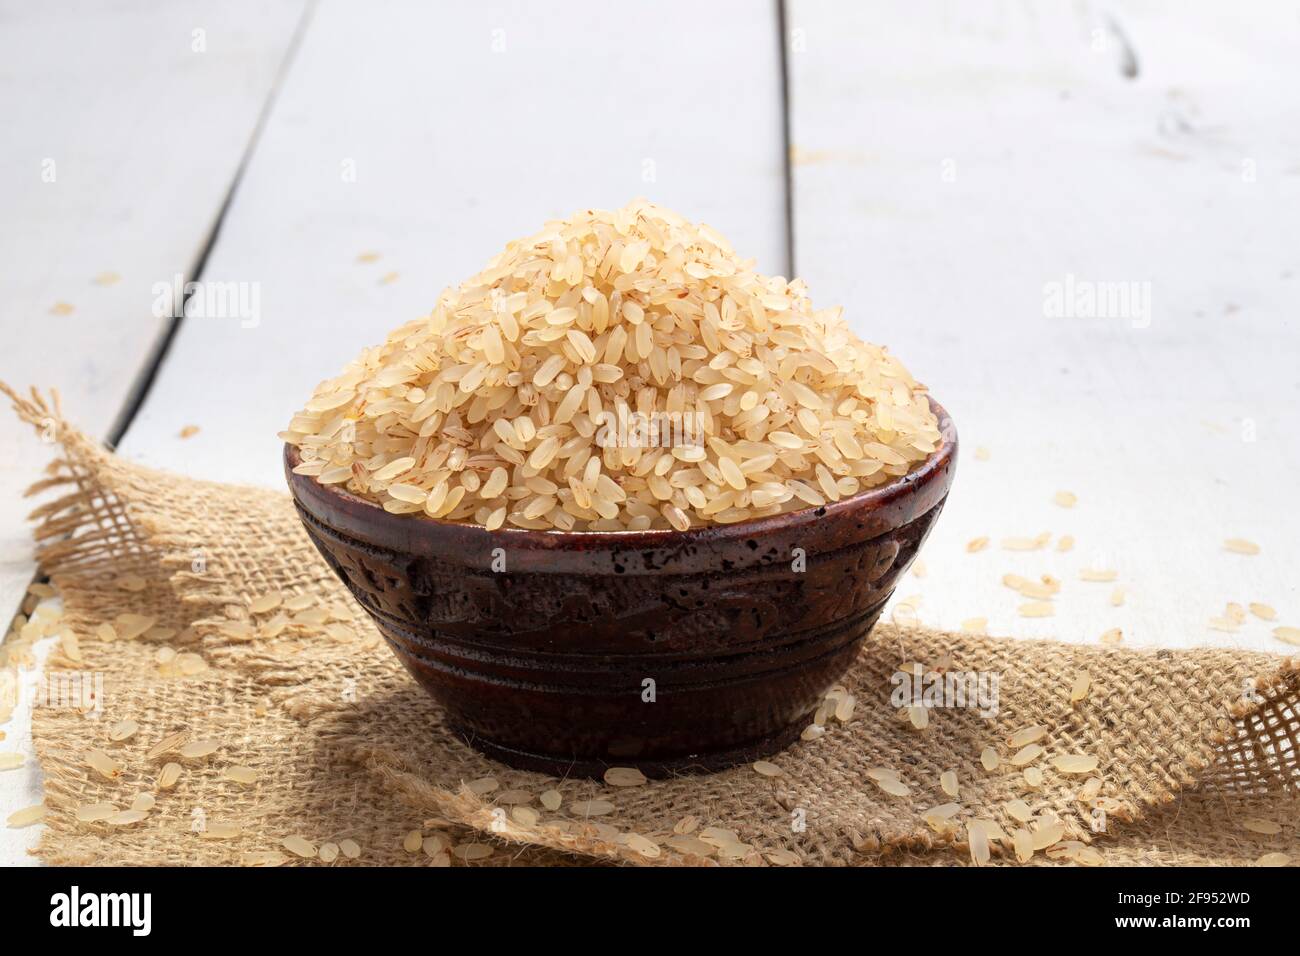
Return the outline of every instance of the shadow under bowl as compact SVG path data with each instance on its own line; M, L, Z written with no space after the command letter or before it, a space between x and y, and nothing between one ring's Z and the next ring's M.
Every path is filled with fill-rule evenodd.
M472 747L511 766L558 775L599 777L608 766L636 766L649 776L720 769L775 753L799 737L830 687L846 672L941 511L953 478L958 438L948 413L932 401L943 436L942 446L909 475L839 502L736 524L707 526L687 531L574 532L497 529L388 513L374 503L291 471L299 462L297 448L285 446L287 481L309 537L417 681L444 707L449 722Z

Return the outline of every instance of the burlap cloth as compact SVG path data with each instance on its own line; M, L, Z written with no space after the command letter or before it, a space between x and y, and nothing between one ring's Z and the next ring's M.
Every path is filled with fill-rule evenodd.
M764 776L747 767L624 788L515 771L482 757L447 730L438 708L409 677L309 543L286 493L191 480L130 464L78 433L42 398L11 396L19 415L61 442L63 454L33 491L47 499L34 513L42 567L64 598L66 623L79 638L79 661L54 650L47 667L104 675L103 715L50 706L36 709L31 733L46 779L46 825L35 854L53 864L239 864L297 834L317 843L352 838L364 849L359 859L333 865L423 865L432 858L402 849L407 832L442 833L450 845L482 842L496 849L481 865L503 864L969 864L965 822L978 818L1018 827L1003 805L1016 798L1065 822L1065 840L1092 846L1107 864L1250 864L1268 852L1296 858L1300 660L1220 649L1147 653L1123 649L1005 640L880 624L844 683L858 699L852 719L773 758L782 775ZM933 709L929 727L918 732L890 702L890 676L906 661L1000 675L1000 702L995 720L967 708ZM126 807L136 792L151 791L165 758L145 758L152 744L178 730L221 741L216 755L184 762L186 770L143 821L127 827L76 821L76 807L105 800ZM336 616L329 624L295 623L273 638L252 638L230 623L248 620L251 600L275 590L312 597ZM1047 726L1042 785L1033 789L1009 762L1009 735L1033 723ZM696 853L667 843L685 817L732 832L752 852ZM164 640L101 641L95 627L125 611L151 615L178 632ZM1057 753L1097 755L1104 786L1096 800L1079 799L1086 777L1061 775L1048 760ZM203 657L208 669L188 677L161 674L156 655L167 643ZM959 776L961 809L950 828L930 826L925 811L949 801L938 780L949 769ZM494 800L507 791L526 791L540 819L521 823ZM86 765L85 753L99 747L125 764L123 777L111 782ZM891 767L912 791L908 797L889 796L867 774L874 767ZM139 722L139 732L121 744L108 741L108 726L125 718ZM573 812L577 800L613 802L614 812L590 819ZM225 765L247 765L260 773L252 785L223 779ZM1070 704L1070 684L1082 669L1093 676L1087 699ZM242 836L207 840L200 832L218 822L238 824ZM1067 864L1080 857L1059 850L1034 854L1033 864ZM554 787L565 797L557 812L541 808L535 796ZM660 845L654 857L626 845L631 832ZM996 772L983 769L979 754L992 744L1003 758ZM483 797L464 785L490 775L500 786ZM994 840L992 863L1015 862L1009 848ZM1255 818L1281 824L1275 835L1242 825ZM146 588L127 591L119 582L137 574ZM1098 809L1105 811L1104 830L1093 832Z

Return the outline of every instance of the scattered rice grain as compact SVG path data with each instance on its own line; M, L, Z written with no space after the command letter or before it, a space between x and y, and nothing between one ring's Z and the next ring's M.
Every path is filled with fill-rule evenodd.
M469 843L456 846L452 851L453 855L465 862L470 862L485 859L491 856L494 851L493 847L487 844L479 843Z
M959 785L957 775L955 771L950 770L942 773L940 777L940 784L941 788L945 794L955 799L959 798Z
M284 849L297 856L306 859L316 858L318 851L316 845L302 836L293 835L284 839L281 844Z
M181 757L189 759L202 759L215 753L220 747L220 741L213 739L203 739L183 744L178 751Z
M1112 569L1085 569L1080 572L1080 580L1087 582L1100 583L1109 583L1117 580L1118 572Z
M1300 628L1285 626L1280 626L1273 629L1272 633L1274 637L1286 643L1294 645L1300 646Z
M103 802L98 802L78 806L74 814L78 822L103 822L119 810L113 803Z
M1008 746L1017 749L1036 742L1040 740L1047 735L1047 729L1045 725L1038 724L1023 728L1013 733L1007 740Z
M216 840L227 840L236 839L242 836L242 829L238 824L226 822L216 822L208 821L198 835L203 839Z
M101 750L94 749L86 753L86 764L106 778L112 780L120 778L124 769L123 765Z
M632 767L609 767L604 774L604 780L607 785L619 787L631 787L644 785L648 780L639 769Z
M151 760L170 752L178 749L188 741L191 735L189 731L181 731L169 735L163 738L147 751L146 758Z
M158 776L156 784L158 788L162 790L171 789L179 779L183 770L180 764L173 762L169 762L163 767Z
M139 730L139 725L135 720L126 719L111 725L108 732L108 736L111 741L118 742L124 741L133 736Z
M1282 826L1272 821L1256 817L1249 817L1242 820L1241 824L1244 829L1256 833L1266 835L1275 835L1282 832Z
M1032 601L1020 605L1018 609L1020 616L1028 618L1037 618L1053 616L1055 612L1054 605L1046 601Z
M572 813L577 816L587 817L607 815L615 810L614 804L606 800L594 799L573 802L569 805Z
M1051 762L1058 771L1065 774L1085 774L1093 772L1099 764L1098 758L1092 755L1070 754L1064 754L1051 757Z
M1275 609L1267 604L1253 602L1248 605L1251 613L1261 620L1272 621L1276 619L1277 613Z
M105 818L104 822L113 826L129 826L140 822L147 818L147 814L145 811L137 810L123 810L114 813Z
M43 802L14 811L7 816L6 825L10 828L22 828L41 821L45 813L45 806Z
M250 767L239 765L233 765L225 767L222 773L223 778L230 781L242 784L251 784L256 782L259 776L258 772Z

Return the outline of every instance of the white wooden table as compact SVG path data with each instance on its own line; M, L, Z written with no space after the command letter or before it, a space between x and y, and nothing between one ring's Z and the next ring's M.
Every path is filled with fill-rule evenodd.
M575 0L542 4L226 0L42 5L2 0L0 13L0 112L7 128L0 158L0 311L6 332L0 379L60 388L68 415L133 459L203 477L280 485L278 430L316 382L544 219L645 195L722 230L765 271L805 277L820 304L842 303L861 336L889 344L955 416L964 446L954 492L916 574L899 588L923 622L950 628L986 616L990 633L1090 642L1117 626L1130 644L1184 647L1211 644L1285 652L1266 623L1252 618L1233 635L1206 627L1228 601L1270 603L1285 624L1300 625L1300 518L1287 498L1300 462L1300 58L1300 15L1293 3L1254 3L1229 20L1215 2L1012 3L669 0L652 5ZM0 418L0 603L8 621L34 573L20 492L48 452L12 420ZM157 316L153 284L179 277L241 284L257 305L241 318ZM1055 617L1021 619L1005 572L1063 579ZM40 777L30 769L0 773L0 817L39 798ZM1130 302L1057 308L1056 291L1100 291L1133 282ZM998 542L1048 531L1076 538L1074 551L1006 552ZM0 864L23 863L36 831L0 829ZM1112 586L1078 581L1087 566L1117 569L1127 600L1112 607ZM0 748L29 746L21 708ZM1259 542L1256 558L1225 552L1228 536ZM1071 510L1052 503L1058 489L1079 495ZM974 555L964 545L982 535L993 543Z

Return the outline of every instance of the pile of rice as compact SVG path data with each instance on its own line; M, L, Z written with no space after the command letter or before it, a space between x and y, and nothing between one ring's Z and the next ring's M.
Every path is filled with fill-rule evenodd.
M813 310L803 282L760 275L715 232L642 199L616 211L586 210L508 245L482 272L441 295L432 313L394 330L382 346L368 348L338 376L322 383L280 436L302 453L295 471L347 489L392 511L497 528L620 531L730 523L825 504L903 475L937 449L942 439L924 389L886 349L863 342L850 331L839 309Z

